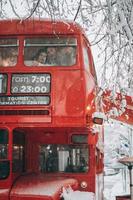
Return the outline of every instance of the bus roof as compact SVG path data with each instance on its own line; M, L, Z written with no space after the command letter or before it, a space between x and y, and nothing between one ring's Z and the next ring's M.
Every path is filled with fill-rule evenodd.
M12 35L31 34L33 35L38 34L84 34L84 32L82 28L77 24L75 22L61 21L44 20L38 19L30 19L22 21L13 19L15 20L0 20L0 35Z

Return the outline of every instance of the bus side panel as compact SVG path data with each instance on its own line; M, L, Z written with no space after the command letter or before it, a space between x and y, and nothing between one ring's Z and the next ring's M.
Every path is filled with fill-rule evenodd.
M9 189L0 189L0 200L9 200Z

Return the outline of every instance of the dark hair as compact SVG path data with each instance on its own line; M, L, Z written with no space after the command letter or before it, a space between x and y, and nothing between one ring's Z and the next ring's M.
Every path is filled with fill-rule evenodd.
M11 48L7 50L7 48L6 48L2 50L1 55L2 59L10 58L11 57L13 52L16 51L17 51L17 49Z
M37 53L33 58L33 60L39 59L38 58L41 53L46 53L47 55L47 53L46 49L40 49Z

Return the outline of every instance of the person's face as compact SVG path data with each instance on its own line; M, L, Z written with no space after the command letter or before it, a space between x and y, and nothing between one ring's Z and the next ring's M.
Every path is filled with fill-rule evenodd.
M4 60L2 60L2 66L6 67L11 66L13 65L9 57Z
M47 49L47 52L49 56L57 55L56 54L56 49L53 47L51 47Z
M47 55L45 52L41 52L38 58L38 62L42 63L43 65L45 63Z
M10 58L9 65L16 65L17 61L18 53L17 51L12 51Z

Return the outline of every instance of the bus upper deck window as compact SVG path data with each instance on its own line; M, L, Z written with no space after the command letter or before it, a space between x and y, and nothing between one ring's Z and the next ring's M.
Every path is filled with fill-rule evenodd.
M6 93L7 89L7 75L5 74L0 74L0 94L5 93Z
M17 64L18 50L18 40L15 38L9 39L5 38L1 38L0 41L0 67L7 67L11 66L11 67L16 65Z
M46 38L27 38L25 41L24 60L25 65L30 66L71 66L75 64L76 64L76 50L77 42L76 38L69 38L64 37L54 38L48 38L44 37Z

